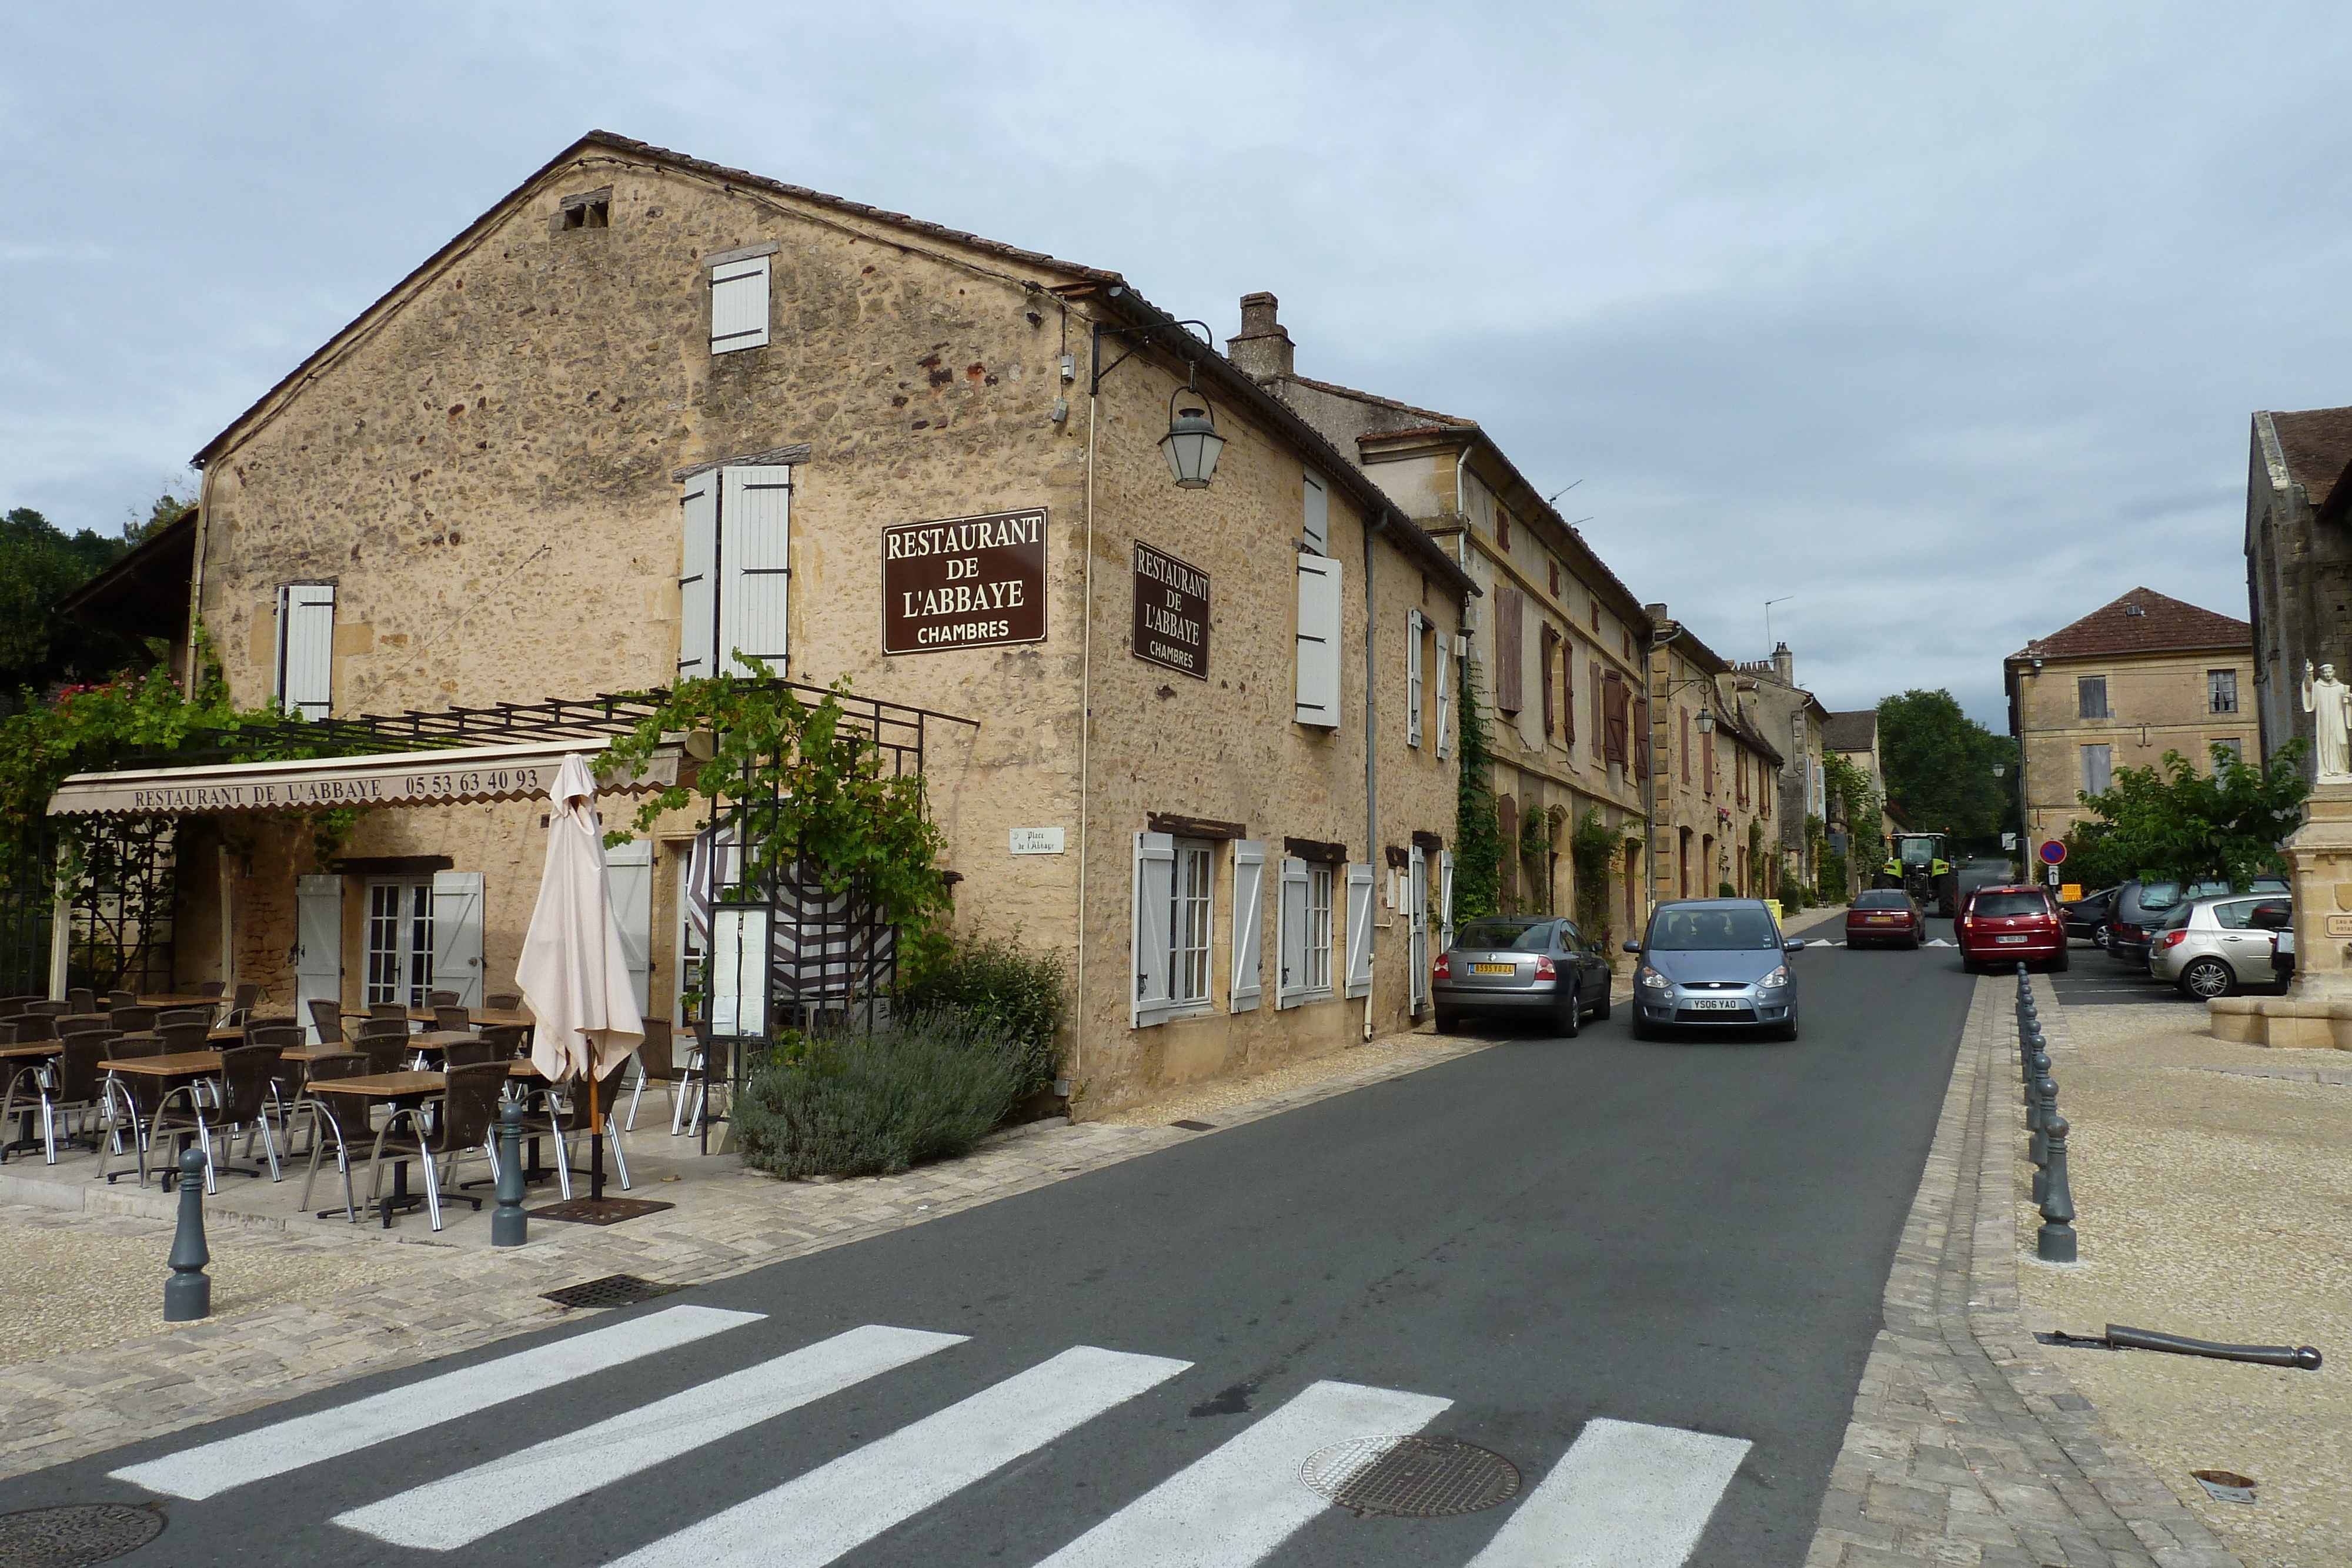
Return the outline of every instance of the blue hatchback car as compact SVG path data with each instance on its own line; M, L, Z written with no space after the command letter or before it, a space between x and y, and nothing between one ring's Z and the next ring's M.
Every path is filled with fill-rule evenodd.
M1674 1026L1736 1027L1763 1030L1778 1040L1796 1040L1799 1023L1796 978L1785 955L1803 949L1803 940L1785 938L1769 907L1759 900L1721 898L1665 903L1654 908L1643 940L1624 945L1643 960L1636 967L1632 1030L1636 1039L1654 1039Z

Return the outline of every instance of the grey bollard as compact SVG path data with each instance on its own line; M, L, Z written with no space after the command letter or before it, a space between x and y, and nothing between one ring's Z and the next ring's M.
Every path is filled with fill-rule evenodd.
M210 1260L203 1223L205 1154L193 1144L183 1149L178 1160L180 1200L176 1231L167 1262L173 1271L165 1283L163 1318L168 1322L192 1322L210 1315L210 1280L204 1271Z
M496 1205L491 1220L491 1240L493 1247L511 1247L524 1245L528 1238L528 1218L522 1207L525 1188L521 1160L520 1105L509 1100L502 1106L499 1136L499 1163L495 1189Z
M2049 1160L2045 1193L2039 1208L2044 1221L2038 1233L2037 1255L2041 1260L2060 1263L2077 1262L2078 1238L2072 1223L2075 1217L2067 1169L2066 1141L2069 1125L2063 1117L2053 1117L2047 1132Z

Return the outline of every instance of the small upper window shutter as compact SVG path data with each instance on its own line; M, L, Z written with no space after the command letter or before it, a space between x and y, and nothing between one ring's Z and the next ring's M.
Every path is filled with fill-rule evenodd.
M1452 656L1449 637L1441 631L1434 634L1434 652L1436 665L1435 715L1436 755L1440 761L1447 759L1451 753L1450 729L1451 706L1450 674Z
M327 718L331 707L331 670L336 588L331 584L290 584L278 589L278 697L288 716L311 720Z
M1347 880L1347 952L1346 991L1349 998L1358 998L1370 994L1372 978L1372 946L1375 876L1372 863L1349 864Z
M769 342L770 286L770 256L764 255L712 267L710 281L711 311L710 350L713 354L766 346Z
M1237 1012L1255 1009L1259 1006L1262 985L1262 918L1265 846L1261 841L1236 841L1234 845L1233 961L1229 1011Z
M1300 556L1297 561L1297 603L1296 721L1334 730L1339 727L1341 696L1340 657L1341 564L1328 557Z
M787 623L792 468L787 466L739 466L720 470L718 539L718 647L725 674L749 674L749 668L737 661L738 654L761 660L782 673L788 653Z
M1171 835L1145 832L1136 834L1132 910L1132 1026L1140 1027L1163 1021L1170 1010L1170 926L1172 906L1174 841Z
M1523 678L1522 615L1523 597L1516 589L1503 588L1496 590L1494 706L1500 711L1516 714L1523 707Z
M1418 610L1409 612L1407 654L1406 740L1409 747L1418 747L1422 742L1423 691L1423 630L1425 622Z
M1303 472L1304 488L1303 536L1309 549L1316 555L1328 555L1328 499L1327 486L1311 469Z
M1577 736L1575 669L1576 665L1576 643L1570 636L1563 632L1559 639L1560 651L1559 674L1559 700L1563 727L1563 744L1572 750ZM1596 714L1589 716L1597 724L1599 718Z
M1307 863L1298 859L1283 859L1279 863L1277 1007L1284 1009L1297 1006L1304 998L1308 976L1306 960L1306 923L1309 890Z
M1451 851L1439 850L1440 885L1438 907L1433 915L1440 936L1440 951L1453 948L1454 933L1454 862Z
M716 633L717 471L709 471L694 478L680 503L683 540L682 569L678 581L681 594L680 644L677 673L680 680L705 678L716 674L714 645Z

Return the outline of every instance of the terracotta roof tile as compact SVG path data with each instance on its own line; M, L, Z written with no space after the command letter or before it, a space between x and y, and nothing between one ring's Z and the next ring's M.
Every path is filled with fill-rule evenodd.
M2140 587L2048 636L2034 640L2011 658L2096 656L2206 649L2252 649L2252 629L2248 622L2200 608Z
M2315 513L2325 507L2352 462L2352 407L2269 413L2293 480L2304 486Z

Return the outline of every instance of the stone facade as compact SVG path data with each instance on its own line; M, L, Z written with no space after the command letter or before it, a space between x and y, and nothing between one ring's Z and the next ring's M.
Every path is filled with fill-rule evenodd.
M1743 662L1737 667L1742 677L1753 683L1761 729L1790 760L1780 772L1776 837L1780 865L1810 890L1817 885L1819 842L1809 832L1809 819L1819 819L1828 830L1831 811L1822 763L1831 716L1814 695L1794 681L1794 656L1786 643L1780 643L1769 660Z
M1084 1113L1195 1077L1254 1071L1410 1021L1416 993L1404 956L1414 898L1383 875L1371 994L1276 1006L1275 893L1286 840L1335 847L1367 866L1451 832L1455 779L1425 689L1423 743L1405 741L1408 616L1455 633L1470 580L1308 427L1108 274L597 134L559 157L355 321L206 447L194 596L240 702L273 695L284 584L333 585L331 712L340 717L663 686L681 661L681 470L749 459L790 472L784 674L970 720L929 727L926 782L958 884L958 919L1064 951L1081 980L1066 1057ZM1045 641L895 655L882 652L882 528L1025 508L1045 513ZM536 889L544 801L367 811L343 853L372 866L444 862L484 875L482 961L491 990L507 989ZM1170 1022L1132 1026L1137 836L1170 816L1201 822L1213 875L1207 995ZM220 874L185 875L181 971L191 980L220 973L219 931L234 932L229 975L283 988L294 877L310 870L305 844L225 816ZM1212 600L1205 680L1129 652L1138 541L1206 573ZM1339 701L1331 725L1296 723L1302 516L1319 476L1328 557L1339 570ZM653 1014L676 998L678 873L696 822L683 815L656 827L647 932ZM1159 445L1187 374L1197 374L1226 444L1210 488L1177 489ZM1263 1002L1234 1011L1236 841L1265 844ZM765 346L714 352L713 272L766 257ZM343 904L345 1000L360 998L366 877L349 877ZM1103 361L1143 344L1088 400L1091 337L1108 326ZM1010 854L1012 829L1062 828L1063 853ZM1350 938L1334 896L1335 967Z
M2292 738L2312 739L2310 719L2299 706L2303 664L2336 663L2340 678L2352 673L2352 485L2342 483L2352 465L2352 407L2289 413L2257 412L2252 417L2244 547L2254 648L2254 702L2263 754L2266 758Z
M1670 615L1667 604L1646 606L1654 629L1648 653L1647 700L1648 756L1636 761L1654 794L1649 865L1652 902L1717 896L1727 884L1737 896L1776 897L1774 841L1785 758L1761 729L1754 684ZM1702 714L1711 716L1712 732L1699 722Z

